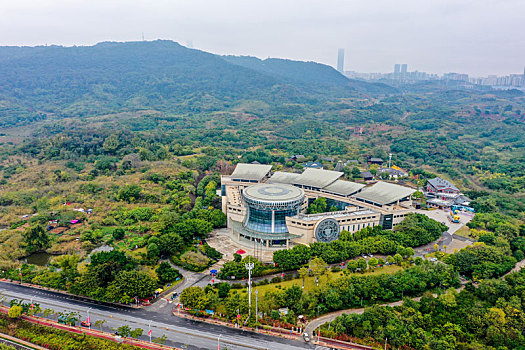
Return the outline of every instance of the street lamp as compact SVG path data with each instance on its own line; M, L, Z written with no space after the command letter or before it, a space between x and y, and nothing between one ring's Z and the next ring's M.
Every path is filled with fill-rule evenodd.
M248 271L248 288L249 306L249 319L251 316L251 290L252 292L251 285L251 272L254 267L254 263L250 262L246 263L245 262L245 267Z
M217 350L220 350L220 339L222 335L221 333L218 337Z
M256 299L256 308L255 312L256 310L255 314L256 322L258 321L258 290L255 291Z

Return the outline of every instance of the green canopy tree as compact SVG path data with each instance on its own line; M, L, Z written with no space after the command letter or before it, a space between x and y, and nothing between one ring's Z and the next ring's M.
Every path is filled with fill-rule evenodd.
M50 247L50 239L47 233L42 225L34 225L25 230L22 236L23 237L27 252L31 253L44 250Z

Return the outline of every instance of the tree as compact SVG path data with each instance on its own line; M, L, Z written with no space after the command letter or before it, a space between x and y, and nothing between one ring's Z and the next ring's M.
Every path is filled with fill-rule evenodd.
M143 329L139 328L135 328L134 330L130 332L130 336L133 338L137 338L138 339L143 333Z
M119 136L118 134L112 134L106 138L103 144L103 147L104 151L110 154L114 154L116 150L120 147L120 143Z
M284 294L284 298L285 306L291 309L296 310L297 310L302 294L303 293L301 288L296 285L294 285L291 287L286 289Z
M115 228L112 233L112 236L114 240L120 240L124 238L125 232L123 228L117 227L119 228Z
M131 329L129 326L125 325L117 328L117 333L124 338L125 338L129 337L131 333Z
M136 297L141 298L146 298L151 296L156 288L156 281L144 272L132 270L133 271L122 271L118 273L114 281L111 285L115 288L115 292L116 292L120 295L126 295L132 298Z
M8 313L8 317L11 318L17 318L21 316L23 312L23 307L19 305L12 305L9 309Z
M154 343L161 344L165 344L167 340L167 338L165 334L164 334L160 337L155 338L151 341Z
M325 274L327 270L328 266L328 265L323 259L319 257L315 257L310 261L309 266L309 267L313 274L316 278L316 283L318 286L319 282L319 277Z
M137 202L136 201L140 198L142 190L141 186L140 186L136 184L131 184L127 185L118 192L117 199L121 201L125 201L129 203Z
M302 287L304 290L305 278L308 274L308 268L304 267L301 267L298 271L299 275L302 279Z
M161 255L169 257L174 255L182 251L184 247L184 242L180 235L173 233L168 233L160 236L159 239L158 246Z
M352 178L357 179L357 178L361 178L362 177L361 174L360 170L356 167L353 167L351 172Z
M415 253L413 248L412 247L408 247L406 248L405 249L405 255L407 258L410 257L414 256Z
M230 284L226 282L222 282L217 285L218 293L218 297L222 299L228 297L229 292L231 288L231 286Z
M97 320L94 324L94 326L100 328L98 329L102 329L103 326L106 322L106 320Z
M374 269L378 264L378 260L375 258L373 257L369 259L368 264L370 268Z
M164 284L175 281L177 278L181 276L180 272L176 269L170 266L171 265L167 262L162 262L156 270L157 275L160 283Z
M389 255L386 257L386 260L388 264L393 264L395 261L393 257Z
M147 258L150 259L157 261L158 258L160 254L160 250L157 244L155 243L149 243L147 247Z
M30 253L44 250L50 247L50 241L49 237L47 233L42 225L34 225L24 231L23 236L24 242L26 246L26 252Z
M203 310L206 308L207 300L206 294L201 287L196 286L194 287L190 287L183 290L180 297L181 302L186 308L199 310Z
M401 265L401 264L403 260L403 258L399 253L394 255L394 260L397 265Z
M347 267L351 272L355 272L357 270L358 266L358 265L357 261L353 260L350 260L348 263Z
M363 272L365 271L367 267L367 263L366 259L362 258L359 258L357 262L357 268L359 268L361 272Z

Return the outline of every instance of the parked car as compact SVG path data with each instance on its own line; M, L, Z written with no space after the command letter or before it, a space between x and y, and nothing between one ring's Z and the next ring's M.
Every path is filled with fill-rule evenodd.
M83 327L89 328L90 326L90 322L84 321L82 321L80 325Z
M361 256L366 259L367 257L367 255L363 254Z
M368 257L371 258L374 256L372 254L368 254Z
M305 342L309 342L310 340L310 338L307 332L304 332L303 334L303 338Z
M438 260L438 259L434 257L435 258L431 258L430 261L434 262Z

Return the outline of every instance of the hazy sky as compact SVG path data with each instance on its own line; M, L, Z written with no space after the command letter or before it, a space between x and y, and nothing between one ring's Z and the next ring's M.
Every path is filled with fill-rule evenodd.
M0 45L39 45L44 44L89 45L102 41L123 41L140 40L143 32L146 40L171 39L185 44L192 43L195 48L221 54L250 55L262 58L275 57L317 61L335 66L339 46L346 50L345 69L363 72L391 72L395 63L407 63L409 71L415 70L440 73L447 72L464 72L474 75L521 73L525 65L525 0L265 0L9 0L0 0Z

